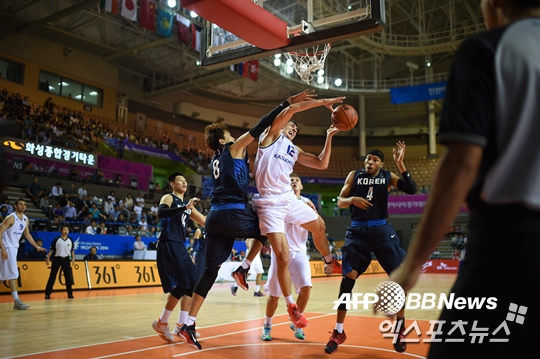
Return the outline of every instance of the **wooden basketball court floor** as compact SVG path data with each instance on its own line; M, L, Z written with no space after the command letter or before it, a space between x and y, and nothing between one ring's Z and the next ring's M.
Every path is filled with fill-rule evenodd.
M340 277L314 279L311 298L305 315L311 323L305 330L306 339L302 341L295 339L290 328L282 298L273 322L272 341L264 342L259 339L265 311L266 297L253 297L252 287L248 292L240 290L235 298L230 291L231 283L215 284L197 318L197 326L203 351L181 343L167 344L158 337L149 324L161 314L166 298L159 287L146 288L81 291L74 292L75 299L67 299L66 292L53 292L51 300L44 300L44 293L20 294L21 299L32 307L27 311L12 310L12 298L9 294L0 296L0 358L26 357L37 358L146 358L150 357L171 358L189 357L193 359L202 358L325 358L330 356L323 351L335 323L335 310L332 309L339 290ZM427 355L428 345L423 343L408 343L407 353L401 354L394 352L390 338L383 338L378 325L387 318L381 315L375 316L371 310L349 310L344 327L348 338L331 357L338 358L422 358ZM412 292L418 293L431 292L437 293L448 292L457 276L450 274L422 274L419 283ZM416 310L407 312L407 326L416 318L423 334L429 329L429 320L438 318L439 310ZM364 275L357 281L354 292L372 292L375 285L384 280L386 275ZM170 320L171 331L178 316L178 310L174 311ZM414 331L408 338L416 338Z

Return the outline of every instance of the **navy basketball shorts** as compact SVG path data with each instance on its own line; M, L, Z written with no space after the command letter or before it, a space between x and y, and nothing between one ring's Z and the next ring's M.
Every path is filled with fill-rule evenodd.
M259 220L255 212L248 208L243 209L236 209L210 210L206 218L205 226L207 243L205 250L205 268L212 268L220 265L227 260L231 253L234 243L237 238L253 238L258 240L264 244L267 238L261 235L259 224Z
M392 225L388 223L377 226L364 226L360 227L352 226L347 227L345 242L342 248L343 259L342 261L343 275L355 270L361 275L368 268L371 262L371 252L373 252L384 270L389 274L401 264L405 257L406 253L400 246L400 241Z
M157 262L158 272L161 280L163 291L168 294L173 288L177 287L183 290L193 289L198 279L196 275L196 270L190 256L183 243L171 241L159 241L157 249Z

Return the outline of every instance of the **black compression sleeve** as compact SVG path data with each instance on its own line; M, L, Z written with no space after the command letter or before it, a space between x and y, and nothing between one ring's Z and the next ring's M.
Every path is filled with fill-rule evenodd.
M158 207L158 217L162 219L163 218L168 218L180 213L184 212L186 210L186 206L185 205L178 207L174 208L170 208L167 204L160 204Z
M408 172L409 171L406 171L402 173L402 177L398 181L398 189L408 194L415 194L417 189L415 183L412 178Z
M285 101L270 112L262 117L258 123L254 127L249 130L250 135L255 138L257 138L263 133L265 129L272 125L275 118L286 108L290 105L288 101Z

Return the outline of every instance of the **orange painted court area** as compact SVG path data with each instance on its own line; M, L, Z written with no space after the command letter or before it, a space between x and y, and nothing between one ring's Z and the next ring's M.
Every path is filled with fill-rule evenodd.
M0 352L0 358L110 358L188 357L193 358L323 358L331 356L323 351L335 324L335 312L332 308L332 301L337 294L340 278L321 278L314 281L314 291L305 314L311 324L304 330L307 340L301 341L295 338L289 324L282 300L273 321L272 342L262 342L260 337L263 320L266 298L254 298L252 292L239 291L237 298L230 294L230 284L216 284L197 318L197 330L201 336L199 340L203 347L200 351L179 341L174 344L167 344L151 329L150 324L161 313L166 297L159 287L124 289L75 291L73 300L66 299L66 292L54 292L51 300L43 300L43 293L22 294L21 298L32 307L26 311L12 311L12 298L8 295L0 295L0 311L3 318L0 330L4 342ZM384 338L378 325L387 318L380 316L372 316L370 311L350 311L344 323L347 339L332 356L338 358L425 358L430 346L424 343L409 343L406 353L401 354L394 351L391 338ZM424 339L429 328L429 320L417 320ZM406 338L411 339L419 338L413 331ZM169 323L172 331L176 320L172 318ZM384 276L377 275L372 281L380 281ZM407 318L407 328L414 320ZM177 309L170 318L177 316Z

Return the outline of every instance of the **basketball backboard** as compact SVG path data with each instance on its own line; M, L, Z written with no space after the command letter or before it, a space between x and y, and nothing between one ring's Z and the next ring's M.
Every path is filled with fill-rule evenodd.
M213 69L273 55L302 49L327 43L331 43L364 35L383 30L385 23L384 0L254 0L252 1L287 24L287 32L290 42L282 47L271 49L262 49L242 40L242 34L233 34L212 23L201 32L201 66ZM250 24L245 27L245 31L249 33L251 26L258 26Z

